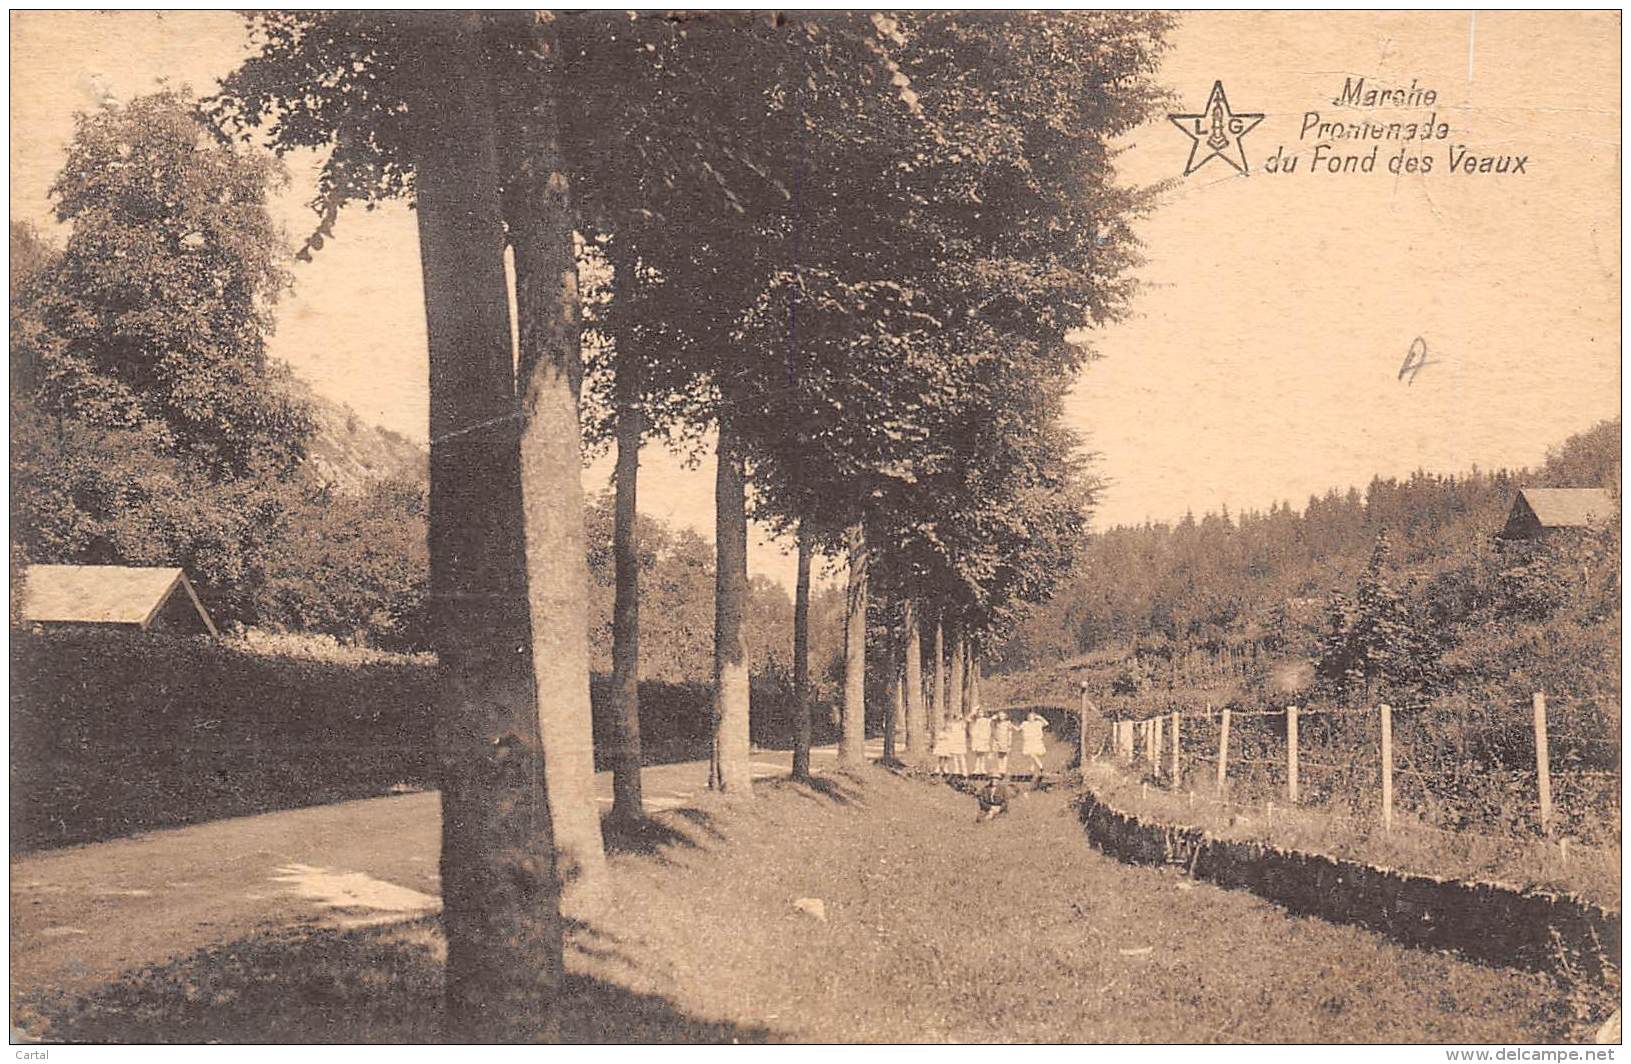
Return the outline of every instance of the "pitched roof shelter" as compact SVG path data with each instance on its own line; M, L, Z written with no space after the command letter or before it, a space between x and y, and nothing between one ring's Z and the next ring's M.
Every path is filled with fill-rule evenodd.
M1596 488L1526 488L1519 491L1501 535L1509 539L1533 538L1555 529L1588 527L1610 520L1617 507L1608 491Z
M25 577L23 612L25 621L44 625L100 625L218 637L219 632L182 569L101 565L28 565Z

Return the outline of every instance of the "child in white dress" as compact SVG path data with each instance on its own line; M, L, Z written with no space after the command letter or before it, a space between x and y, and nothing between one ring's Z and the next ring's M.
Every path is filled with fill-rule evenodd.
M1011 748L1014 728L1006 713L997 713L991 725L991 743L995 759L995 773L999 776L1006 776L1008 759Z
M1048 726L1044 718L1032 711L1019 727L1021 744L1020 753L1029 759L1034 778L1040 779L1046 749L1043 732Z
M951 766L951 740L952 726L950 721L943 722L935 737L933 748L933 753L936 758L936 773L942 775L949 774Z
M955 719L950 722L947 743L952 773L960 776L968 774L965 757L967 747L967 719Z
M972 770L975 775L985 774L988 770L988 757L991 750L992 728L992 718L982 709L978 709L969 724L968 730L969 740L969 749L972 756Z

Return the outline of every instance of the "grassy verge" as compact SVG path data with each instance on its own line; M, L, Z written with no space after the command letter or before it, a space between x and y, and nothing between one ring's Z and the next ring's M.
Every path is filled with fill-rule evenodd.
M825 777L817 786L767 785L752 802L720 803L666 816L614 857L616 906L603 923L573 932L562 1034L576 1041L950 1041L1527 1042L1566 1037L1576 1019L1564 988L1547 976L1477 967L1443 955L1405 949L1363 931L1290 916L1255 897L1188 881L1174 872L1124 866L1088 848L1062 790L1027 794L1006 817L977 826L973 800L950 789L873 770ZM423 1041L437 1038L441 945L434 921L339 934L318 929L261 935L136 972L84 994L36 993L16 1008L13 1020L34 1038L99 1041ZM825 920L794 908L803 897L822 900Z
M1220 838L1261 840L1285 848L1316 852L1422 874L1498 882L1517 887L1571 892L1614 910L1620 907L1621 863L1619 852L1573 847L1565 860L1557 845L1517 839L1505 840L1430 830L1406 812L1397 812L1393 829L1385 832L1376 818L1341 817L1320 809L1295 808L1274 802L1272 816L1266 801L1222 803L1210 779L1178 791L1154 784L1146 784L1107 761L1089 765L1087 778L1092 787L1119 808L1165 823L1198 827Z

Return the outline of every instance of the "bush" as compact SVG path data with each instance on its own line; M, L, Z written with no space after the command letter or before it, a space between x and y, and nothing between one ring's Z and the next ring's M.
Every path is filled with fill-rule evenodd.
M425 488L408 482L379 481L357 496L311 489L293 495L284 511L279 535L269 538L259 558L260 580L254 594L252 613L259 623L277 625L293 631L325 633L348 641L399 651L424 649L429 643L426 612L429 578Z
M396 784L428 786L434 777L428 713L431 669L421 661L385 658L360 665L265 654L238 643L116 631L13 635L11 653L11 827L13 852L275 809L383 794Z
M403 656L343 644L331 639L250 632L243 640L219 641L148 633L84 630L13 633L11 650L11 827L13 852L85 842L228 817L386 794L399 785L435 787L435 662L430 655ZM711 734L712 685L647 681L640 688L642 741L647 764L706 758ZM790 696L779 680L754 677L751 722L755 742L785 746L791 739ZM597 763L609 740L608 676L597 674L590 679ZM818 742L824 714L816 709Z

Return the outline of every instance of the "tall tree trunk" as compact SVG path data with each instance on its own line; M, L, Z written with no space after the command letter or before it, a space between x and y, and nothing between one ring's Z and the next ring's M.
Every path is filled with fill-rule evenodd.
M517 405L504 273L496 130L477 14L449 12L428 18L411 61L437 92L440 107L427 116L414 173L429 353L430 459L430 616L438 663L437 733L442 811L441 888L447 952L444 987L448 1033L462 1041L552 1040L559 1033L555 1000L563 972L560 888L550 804L543 785L544 752L531 659Z
M617 456L615 477L614 538L615 587L613 612L611 705L609 714L612 732L613 818L626 823L643 818L639 708L639 548L637 536L637 490L640 450L644 429L644 415L640 406L637 375L633 367L620 362L616 370L619 405L617 413Z
M904 677L906 708L906 748L908 760L916 761L926 755L933 746L929 736L923 696L921 618L913 600L908 599L903 604L903 626L905 634Z
M865 729L865 654L866 650L868 559L864 524L857 522L847 531L848 571L846 611L843 712L838 757L839 764L860 764L864 759Z
M710 786L725 793L744 795L751 793L749 725L750 682L743 627L748 589L747 556L747 528L743 448L727 417L720 420L716 482L716 584L714 696L713 707L714 736Z
M963 655L964 681L962 702L965 713L973 712L976 702L976 669L972 638L966 636L963 642Z
M930 708L931 714L930 728L932 733L929 741L931 749L947 719L946 664L945 625L942 610L937 609L935 617L933 647L933 696Z
M811 779L811 756L812 732L809 666L809 631L810 585L813 544L805 525L801 520L797 534L797 572L795 596L793 644L794 665L795 735L792 776L796 779L805 780Z
M520 444L532 658L558 867L563 887L562 908L569 915L586 918L596 915L606 902L607 874L595 780L590 674L587 544L581 476L581 443L578 401L582 377L578 276L574 239L575 220L566 165L561 153L556 105L562 61L555 17L531 15L502 16L531 33L520 37L539 76L512 80L502 88L502 113L515 123L505 134L520 141L508 167L511 197L506 204L514 259L523 424Z
M953 621L950 625L952 630L951 637L947 713L954 723L961 720L966 711L964 681L965 647L961 622Z
M898 744L904 732L909 736L906 720L904 697L904 664L902 660L904 644L904 639L891 648L888 677L890 700L885 730L884 757L886 761L895 761L898 757Z

